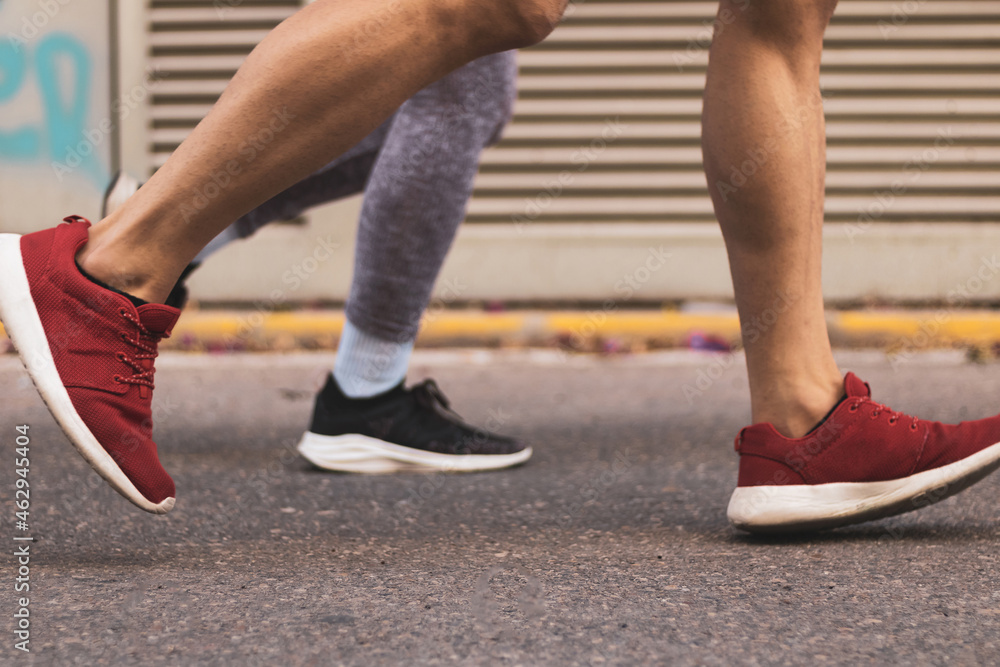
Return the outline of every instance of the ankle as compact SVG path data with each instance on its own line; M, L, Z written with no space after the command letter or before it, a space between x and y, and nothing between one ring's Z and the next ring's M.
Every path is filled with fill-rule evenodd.
M405 378L414 344L413 340L394 342L380 338L357 327L348 319L344 324L333 373L333 377L344 395L353 399L369 398L383 394L402 384Z
M148 302L161 303L169 294L173 284L157 279L148 267L156 266L156 262L140 249L121 250L116 243L100 230L92 228L92 232L88 241L77 254L76 259L78 265L86 274L115 289Z
M805 435L819 424L840 401L844 395L843 379L838 376L822 381L796 384L786 382L775 391L766 392L764 401L753 400L753 423L770 423L780 434L790 438L798 438Z

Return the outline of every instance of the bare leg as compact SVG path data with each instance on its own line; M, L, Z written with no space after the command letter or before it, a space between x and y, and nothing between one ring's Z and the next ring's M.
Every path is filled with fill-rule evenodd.
M237 218L308 175L363 138L416 91L476 57L540 41L554 26L564 9L564 0L454 0L317 0L280 25L255 49L211 112L167 162L126 205L92 228L89 241L77 257L86 272L139 298L159 302L166 297L181 272L202 247Z
M843 379L833 359L826 328L821 287L821 253L825 168L825 129L819 89L819 69L823 34L837 0L722 0L720 7L720 23L711 51L703 119L703 151L709 187L727 247L747 358L754 423L770 422L785 436L797 437L806 433L827 413L843 393Z

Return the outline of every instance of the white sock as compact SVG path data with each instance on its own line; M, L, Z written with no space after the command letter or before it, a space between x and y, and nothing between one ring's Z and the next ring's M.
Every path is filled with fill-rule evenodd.
M388 391L404 380L413 348L414 342L398 343L387 341L362 331L356 327L348 320L344 324L333 372L334 377L343 393L351 398L368 398Z

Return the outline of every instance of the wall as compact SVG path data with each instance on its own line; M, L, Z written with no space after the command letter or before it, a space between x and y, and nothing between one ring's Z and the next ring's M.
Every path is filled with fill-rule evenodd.
M521 95L516 119L502 144L486 153L468 218L438 286L438 297L447 300L494 299L556 301L619 299L631 279L633 301L732 297L725 254L712 214L700 165L698 116L715 2L616 2L589 0L578 4L550 40L521 54ZM837 301L943 299L986 271L990 276L974 293L975 300L1000 300L994 251L1000 238L1000 2L948 0L843 0L828 36L823 78L830 144L824 273L827 297ZM194 127L255 43L296 6L284 0L227 3L205 0L120 2L121 84L110 77L108 4L93 0L0 0L0 229L22 231L44 227L70 212L94 216L111 166L111 138L101 134L101 121L111 118L110 92L116 84L122 128L122 164L137 175L147 176ZM343 300L349 287L357 200L315 211L306 227L274 226L246 243L233 244L195 275L194 297L212 301ZM54 167L90 130L97 150L68 173ZM608 119L621 119L623 132L600 144ZM150 106L150 67L162 81ZM576 154L593 150L595 156L580 172ZM559 179L576 164L571 184Z
M0 230L24 232L47 226L71 213L94 217L99 213L100 197L111 174L115 124L111 109L111 45L109 3L90 0L0 0Z

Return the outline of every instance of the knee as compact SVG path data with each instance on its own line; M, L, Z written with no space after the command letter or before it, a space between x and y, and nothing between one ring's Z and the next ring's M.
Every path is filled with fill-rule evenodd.
M541 42L552 32L561 19L568 0L488 0L482 1L458 0L466 11L472 9L479 29L474 31L485 41L492 44L488 51L501 51L527 47Z
M529 46L541 42L551 33L561 20L568 0L516 0L511 3L513 12L515 16L514 22L525 43L516 47Z
M823 36L839 0L768 0L762 3L751 0L721 0L717 22L717 32L722 33L727 25L738 26L751 35L753 39L768 42L783 51L796 51L802 49L816 50L822 47Z
M470 142L481 149L498 142L503 130L511 118L516 97L516 61L514 52L508 51L479 58L426 88L404 105L402 112L410 116L423 118L425 122L442 123L451 128L454 134L469 137Z
M500 139L505 128L512 118L517 94L517 68L515 55L513 51L492 55L489 87L482 91L477 105L483 112L484 127L483 148L496 144Z
M495 145L500 141L507 126L513 118L515 101L517 96L516 74L507 80L502 90L498 92L496 102L494 114L494 123L491 127L491 131L484 144L484 148Z

